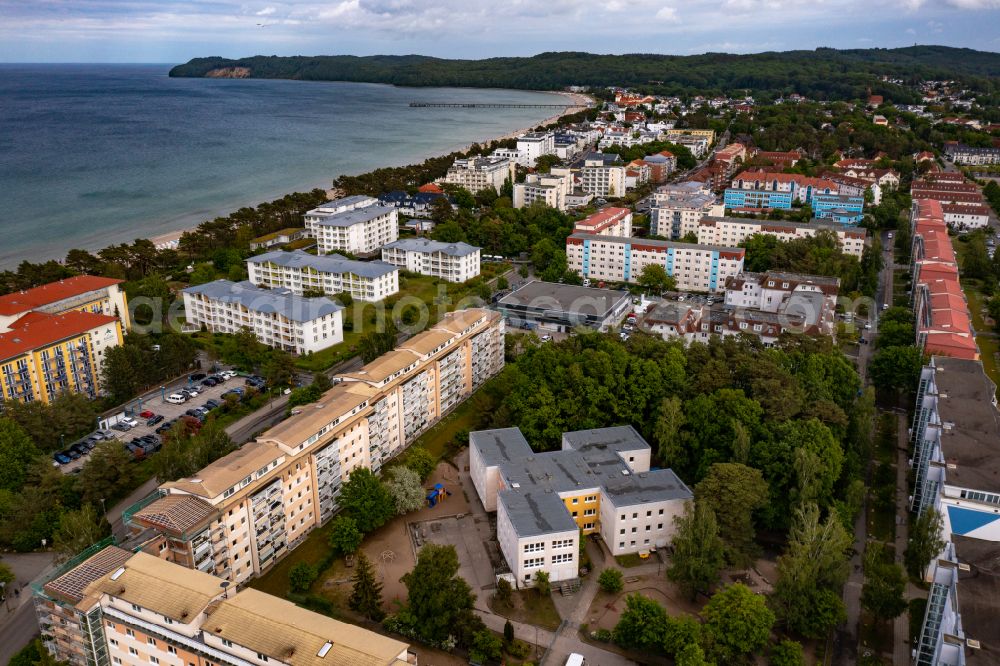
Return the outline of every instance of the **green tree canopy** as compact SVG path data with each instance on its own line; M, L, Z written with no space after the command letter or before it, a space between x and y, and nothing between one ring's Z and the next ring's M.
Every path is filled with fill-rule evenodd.
M713 596L703 610L705 621L705 632L710 648L710 653L720 661L727 662L740 659L747 655L759 653L767 643L771 629L775 621L775 615L768 607L764 596L756 594L744 585L737 583L725 587Z
M451 635L455 635L457 625L463 623L462 615L471 613L475 597L468 583L458 576L458 558L454 547L428 543L420 550L415 568L401 578L408 590L407 609L412 615L413 623L423 638L439 643L443 642Z
M716 463L710 468L708 473L695 489L696 506L701 504L715 514L718 524L718 533L724 543L726 559L735 566L745 566L754 558L756 551L753 512L765 504L768 497L768 487L759 470L736 463ZM709 537L703 529L702 534Z
M706 501L687 503L684 514L674 518L676 529L672 543L673 553L670 566L667 570L667 577L678 585L693 601L699 592L705 593L719 579L719 572L724 564L724 545L719 535L719 529L714 512Z
M339 501L342 508L350 512L360 531L365 534L370 533L385 523L396 514L396 507L390 493L370 469L364 468L355 468L351 473L348 481L343 485Z

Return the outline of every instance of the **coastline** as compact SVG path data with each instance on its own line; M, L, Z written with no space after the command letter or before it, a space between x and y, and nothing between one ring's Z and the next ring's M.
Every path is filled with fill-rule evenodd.
M547 118L534 125L517 129L503 135L484 139L444 153L440 153L423 156L423 160L441 156L456 152L466 152L471 149L473 145L508 140L530 131L539 126L547 127L556 123L561 118L584 110L595 101L586 94L565 91L533 91L552 94L557 94L569 98L577 104L566 107L562 112ZM159 249L176 249L179 239L186 233L196 231L199 225L195 225L186 228L145 237ZM337 194L332 188L326 188L327 193L330 198L336 198ZM312 190L308 186L305 190Z

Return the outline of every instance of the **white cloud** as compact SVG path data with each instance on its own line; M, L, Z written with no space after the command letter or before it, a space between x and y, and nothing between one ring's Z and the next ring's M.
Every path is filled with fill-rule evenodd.
M664 7L657 11L655 17L657 20L670 22L678 20L676 9L672 7Z
M268 16L272 15L277 11L275 7L270 6L256 12L255 15L258 16Z

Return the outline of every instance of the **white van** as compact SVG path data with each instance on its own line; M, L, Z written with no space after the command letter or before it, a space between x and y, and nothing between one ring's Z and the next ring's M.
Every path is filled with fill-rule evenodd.
M166 396L166 402L173 404L184 404L187 399L184 395L178 393L174 393Z
M583 656L577 653L571 653L568 658L566 662L565 666L586 666L586 661Z

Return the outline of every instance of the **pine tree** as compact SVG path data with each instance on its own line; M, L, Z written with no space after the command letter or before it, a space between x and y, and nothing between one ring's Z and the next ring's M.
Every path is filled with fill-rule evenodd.
M376 580L373 568L364 552L359 552L357 559L352 593L349 599L349 607L355 611L374 621L381 621L385 615L381 605L382 584Z

